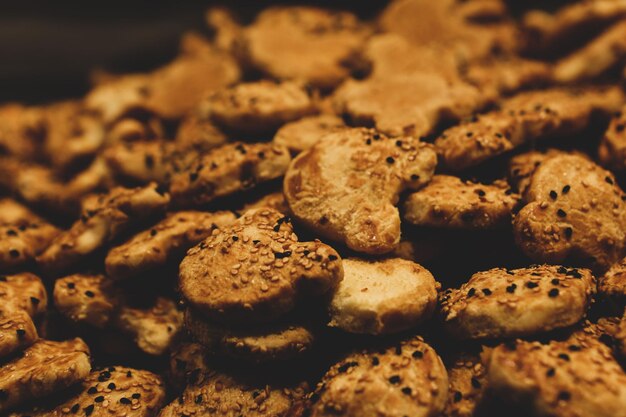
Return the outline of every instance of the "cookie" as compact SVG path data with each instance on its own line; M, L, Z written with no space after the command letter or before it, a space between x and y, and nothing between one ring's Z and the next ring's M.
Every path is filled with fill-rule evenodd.
M152 181L159 183L165 182L167 171L166 161L168 152L172 149L171 143L159 141L134 141L132 142L121 142L113 145L104 150L102 155L113 175L125 182L130 182L136 184L146 184Z
M153 183L144 187L134 188L115 187L107 193L100 195L94 205L83 211L81 219L75 222L69 230L63 232L55 238L49 247L36 259L44 270L54 273L70 268L118 236L132 225L143 222L147 219L164 211L169 201L169 195L163 192Z
M225 417L236 417L240 416L253 417L285 417L296 416L300 414L293 414L294 409L298 409L306 391L306 384L291 386L270 385L234 375L210 371L206 371L197 375L193 384L188 385L180 397L168 405L160 412L159 417L178 417L182 415L210 415L218 412Z
M404 204L404 219L415 225L456 229L491 229L508 227L512 218L512 214L519 202L519 195L513 193L504 181L497 181L489 185L460 180L460 178L446 175L435 175L429 183L422 189L409 195Z
M559 88L537 91L524 92L505 100L501 104L500 109L480 115L464 123L446 130L434 141L441 162L451 171L459 171L479 164L496 156L512 150L528 142L579 133L589 126L593 114L598 113L610 114L621 107L624 97L622 92L614 88L591 88L576 90Z
M0 149L3 153L15 156L19 158L30 159L40 156L40 148L41 142L46 134L46 124L43 109L32 106L25 106L15 103L0 105Z
M0 371L0 411L5 412L14 407L62 390L81 381L88 376L91 369L89 358L89 347L80 339L76 338L68 341L57 342L42 340L37 341L20 356L2 365Z
M296 154L310 148L320 140L325 134L329 133L338 128L344 127L345 125L342 119L332 114L320 114L322 115L309 116L286 124L279 129L274 136L273 141L276 145L286 146L292 154Z
M8 224L0 225L0 236L4 236L0 243L0 271L14 270L18 268L32 263L38 255L45 251L46 249L59 234L61 232L56 227L40 219L18 224Z
M626 257L610 267L598 280L598 292L602 295L618 302L622 302L626 301Z
M509 161L508 166L508 179L513 189L517 190L520 195L524 196L531 182L532 176L541 163L549 158L549 157L561 154L565 154L567 152L556 149L549 149L545 152L533 150L513 156Z
M527 205L522 208L516 216L513 223L516 242L520 249L533 260L538 262L559 263L566 261L591 266L600 270L605 270L612 264L620 260L623 252L626 226L626 210L624 194L617 184L613 175L586 158L578 155L557 155L546 160L536 170L526 193Z
M147 106L146 103L146 98L149 91L150 81L149 75L145 74L129 74L111 78L97 85L85 96L84 100L86 109L91 112L98 115L105 124L111 124L134 111L140 110L145 111Z
M0 198L0 224L9 225L20 225L27 224L41 220L42 219L38 216L26 206L11 198L4 197L6 198Z
M449 383L449 387L447 403L442 416L449 417L473 417L475 408L482 398L486 377L486 369L478 357L471 355L461 354L447 369Z
M265 207L273 209L285 215L289 215L290 213L289 208L282 190L267 194L260 198L252 202L245 204L238 212L242 214L249 210Z
M344 276L332 297L329 307L330 315L329 326L355 333L382 334L399 332L415 326L429 319L434 311L437 301L437 291L440 286L428 270L413 262L398 258L370 261L352 258L343 260Z
M280 79L299 80L320 88L327 89L333 88L350 75L352 69L356 64L354 58L370 31L352 13L302 6L294 7L270 7L261 12L250 26L244 29L243 36L245 56L252 66L272 78Z
M212 353L231 357L243 361L259 363L291 359L302 355L310 350L315 341L315 336L308 328L297 324L272 324L261 327L238 329L230 328L209 322L189 308L185 313L185 326L194 339L200 343Z
M23 350L34 343L38 338L38 333L32 318L25 310L12 308L0 308L0 359L9 355Z
M35 318L45 313L48 303L46 288L40 278L33 274L28 272L17 273L19 274L0 276L0 309L18 309L27 312L29 316Z
M92 371L84 380L79 389L55 399L51 405L29 407L28 411L21 411L10 414L9 417L59 417L73 414L96 417L115 416L123 415L127 417L155 417L166 400L165 384L161 377L148 371L119 366L111 366L106 368Z
M288 217L268 207L248 211L229 227L214 230L210 237L188 251L179 268L179 283L181 294L197 312L218 320L255 322L272 320L293 308L298 297L321 295L335 288L343 276L341 259L335 250L317 240L312 242L299 242Z
M107 138L106 145L115 145L122 142L144 142L157 140L166 137L165 129L161 120L152 115L142 115L141 120L132 117L130 116L121 118L108 127Z
M389 253L396 247L400 239L400 217L396 206L400 193L408 189L417 189L427 184L433 174L437 160L432 146L409 136L401 137L389 137L373 129L357 128L347 128L327 135L310 149L299 154L290 165L284 180L284 194L294 217L321 235L345 243L350 249L371 254Z
M211 150L193 159L188 165L180 167L174 166L170 184L170 192L175 205L182 207L200 206L211 202L216 199L253 188L259 184L276 179L284 175L291 160L288 150L284 147L266 143L247 144L243 143L231 143Z
M598 150L598 158L601 164L612 170L621 171L626 170L626 107L622 107L621 111L615 113L606 131L601 140Z
M545 344L538 342L528 342L519 340L496 347L491 354L488 364L487 383L490 394L507 402L510 407L521 408L527 412L523 415L552 416L623 416L626 399L626 374L612 356L610 348L598 341L591 339L581 342L577 340L551 341Z
M121 280L139 276L144 273L164 267L171 262L179 262L187 250L211 235L213 230L229 225L235 220L235 215L228 211L220 211L215 213L195 211L183 211L170 214L164 219L149 229L137 234L121 245L111 248L105 259L105 264L107 276L115 280Z
M622 63L626 57L626 22L623 21L616 24L585 46L557 62L554 68L554 77L557 82L565 83L570 82L579 82L599 77L608 70L614 68Z
M175 144L177 148L181 150L194 149L201 152L205 152L211 149L225 144L228 140L227 136L222 132L209 120L208 115L200 114L200 111L193 111L183 118L176 131Z
M418 336L396 345L378 350L369 350L352 354L334 365L323 378L311 400L311 416L316 417L341 415L346 417L367 416L374 415L382 417L391 416L437 416L444 410L448 388L448 379L445 367L435 351Z
M241 134L252 135L260 135L264 133L272 133L284 124L315 112L315 106L312 98L305 88L295 82L288 82L276 83L269 81L258 81L256 82L244 83L216 91L209 96L201 105L202 111L209 115L210 119L223 129Z
M589 270L544 265L511 270L498 268L476 273L458 289L447 289L441 298L441 311L446 331L457 338L468 339L528 336L577 323L585 316L596 290L596 281Z

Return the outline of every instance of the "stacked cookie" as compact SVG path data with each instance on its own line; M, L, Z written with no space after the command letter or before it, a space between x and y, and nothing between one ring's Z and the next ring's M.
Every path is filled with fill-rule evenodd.
M626 96L623 86L626 57L626 4L622 0L574 2L550 13L494 0L394 0L366 19L350 12L304 6L269 6L244 25L233 11L213 7L204 16L213 36L185 33L176 59L152 72L122 75L98 72L86 97L38 106L0 105L0 296L0 414L12 416L228 416L315 417L490 416L626 416L626 234Z

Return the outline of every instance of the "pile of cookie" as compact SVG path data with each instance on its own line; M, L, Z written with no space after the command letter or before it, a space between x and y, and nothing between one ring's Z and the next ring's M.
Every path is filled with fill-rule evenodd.
M207 34L185 33L176 59L148 73L126 74L93 73L93 88L82 98L42 105L2 104L0 112L0 414L13 417L74 416L181 417L202 416L343 417L464 416L626 416L626 192L626 8L625 0L585 0L542 11L497 0L394 0L369 19L344 11L305 6L270 6L248 21L221 7L206 12Z

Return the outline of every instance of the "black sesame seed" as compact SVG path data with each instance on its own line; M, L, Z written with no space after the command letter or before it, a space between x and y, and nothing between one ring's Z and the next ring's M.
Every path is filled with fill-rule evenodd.
M400 376L396 375L393 376L389 378L389 380L390 383L395 385L400 383L401 381L401 380Z
M467 297L471 297L474 296L476 291L475 288L470 288L470 289L467 294Z
M557 215L562 218L566 217L566 215L567 215L565 211L561 209L558 209L557 211Z
M556 278L555 278L551 280L552 285L554 285L558 286L560 284L560 280Z
M378 357L374 356L372 359L372 366L375 366L379 365L380 362Z
M455 391L453 395L453 399L455 403L457 403L461 401L463 397L462 393L459 391Z
M564 234L565 236L568 240L571 239L573 232L573 231L572 227L569 227L569 226L564 229Z
M526 283L526 287L530 289L538 287L539 284L535 282L531 281L530 281Z
M471 379L471 383L472 387L473 387L477 389L481 388L481 384L476 377L472 377Z
M553 298L558 296L559 294L559 290L556 288L552 288L548 293L549 297Z
M506 287L506 291L509 293L514 293L517 287L518 286L514 283Z
M154 157L151 155L145 155L144 161L145 165L148 169L152 169L154 166Z
M201 404L203 400L203 396L201 395L197 395L194 400L196 404Z
M403 387L401 390L402 393L406 395L411 395L412 393L412 391L410 387Z
M193 172L189 174L189 180L192 182L196 181L198 177L198 173L197 172Z
M553 190L549 192L549 195L552 200L556 200L558 195L557 195L556 191Z
M333 255L329 255L328 258L331 261L337 260L338 258L337 256Z
M104 401L104 396L100 395L101 396L98 396L94 398L94 402L99 403Z
M19 251L15 249L11 249L9 252L9 255L13 258L18 258L20 256L20 252Z
M94 405L92 404L83 409L84 411L86 416L90 416L93 413L94 409Z
M416 174L412 174L410 178L411 178L412 181L416 181L420 179L420 176Z
M92 291L88 290L86 292L85 290L85 295L90 298L93 298L95 295Z
M486 288L481 290L485 296L488 296L492 294L492 291L490 289Z
M566 361L570 361L570 359L569 355L565 354L566 353L562 353L558 355L559 358L564 360Z
M412 353L412 357L416 359L420 359L423 358L424 354L422 351L417 350Z
M89 393L87 394L93 394L97 393L97 388L95 387L90 387L87 392Z
M564 401L568 401L571 399L571 395L569 392L565 391L561 391L558 395L558 400Z
M17 337L21 339L22 338L26 335L26 331L23 329L17 329L16 331Z
M350 368L358 365L358 362L352 361L351 362L347 362L342 365L338 368L338 372L343 373L344 373Z
M476 191L475 189L475 192L478 196L483 197L486 195L485 191L481 189L477 189Z
M127 404L125 405L131 404L132 401L129 399L125 397L123 397L118 401L122 404Z
M107 387L109 388L107 389L114 390L116 389L116 387L115 383L111 382L112 383L109 383Z
M73 414L77 413L80 407L78 403L77 403L73 405L70 410Z
M278 259L282 259L291 256L292 252L290 251L287 251L283 252L274 252L275 258Z
M607 176L605 177L605 181L609 184L613 185L614 183L613 179L611 177Z
M567 194L570 190L570 185L565 185L562 189L562 194Z
M151 236L155 236L157 234L157 230L155 229L151 229L150 234Z
M551 377L553 377L554 376L556 372L555 368L552 367L548 369L546 373L546 376Z
M568 346L568 349L573 352L577 352L582 350L581 346L577 345L572 345Z
M388 157L386 158L386 162L389 164L393 164L395 162L394 158L390 156L391 157Z
M7 235L10 236L17 236L17 232L15 230L11 229L10 228L7 232Z
M31 303L35 306L38 306L40 302L40 300L36 297L30 297L30 299Z

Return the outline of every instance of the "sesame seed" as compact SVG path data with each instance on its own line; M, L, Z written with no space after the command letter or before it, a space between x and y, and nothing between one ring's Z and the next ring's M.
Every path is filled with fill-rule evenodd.
M559 294L559 290L555 288L552 288L548 293L549 297L551 297L553 298L558 296Z

